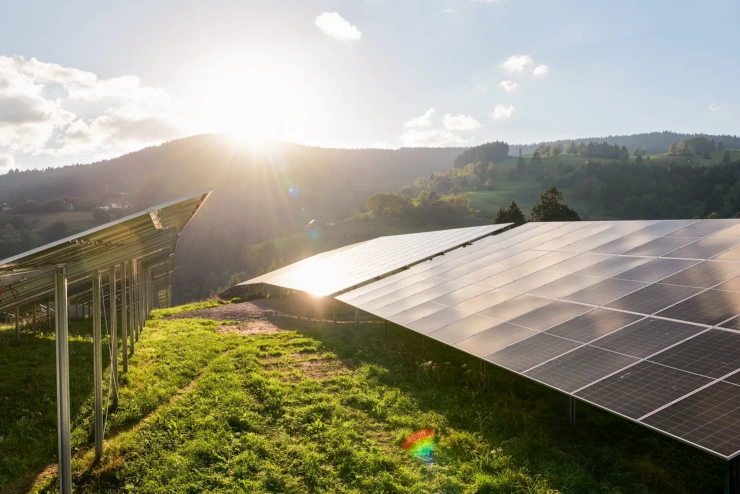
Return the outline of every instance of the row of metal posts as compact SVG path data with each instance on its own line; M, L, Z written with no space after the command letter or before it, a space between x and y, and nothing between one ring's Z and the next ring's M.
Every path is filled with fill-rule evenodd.
M56 347L59 453L59 471L60 493L65 494L71 493L71 458L68 335L68 315L66 267L58 265L55 269ZM92 272L92 299L94 366L94 399L95 455L96 462L102 457L104 432L103 415L102 334L103 303L102 284L103 271L108 271L109 283L109 298L111 373L114 400L118 399L118 366L117 303L116 297L118 281L116 277L117 264L105 270L97 269ZM151 271L139 259L120 263L121 337L121 352L123 372L128 372L129 356L134 354L135 344L154 305L154 292L152 288Z

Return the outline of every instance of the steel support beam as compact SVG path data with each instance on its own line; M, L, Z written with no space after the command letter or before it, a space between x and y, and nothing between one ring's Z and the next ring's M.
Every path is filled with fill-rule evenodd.
M355 308L355 326L358 327L359 327L359 309Z
M109 268L109 298L110 330L111 378L113 389L113 399L115 404L118 400L118 346L117 323L117 304L116 295L117 291L116 272L116 266L114 265Z
M92 274L93 285L92 286L92 293L93 297L92 304L93 332L93 356L94 390L94 418L95 440L95 461L99 461L102 457L103 451L103 421L102 374L102 301L101 293L102 289L101 271L96 269Z
M60 266L54 270L56 341L57 403L58 427L58 454L59 462L58 471L60 484L59 489L61 494L71 494L71 449L70 416L69 367L68 347L67 296L67 288L66 267Z
M570 396L569 397L569 423L571 424L575 424L576 420L576 401L574 397Z
M20 318L19 307L20 306L16 305L15 310L15 321L16 339L19 343L20 339Z
M123 372L128 372L128 335L129 331L128 316L127 288L128 270L128 262L121 262L121 324L122 356L122 364Z
M132 259L130 263L129 286L129 305L130 309L129 328L129 335L130 355L133 355L135 350L135 340L136 336L135 331L135 321L136 317L135 302L135 292L134 288L135 282L135 263Z
M47 301L46 310L47 308L47 314L46 312L47 320L47 331L51 329L51 301Z
M740 494L740 457L736 457L728 460L725 487L725 494Z
M33 304L33 314L32 318L33 330L34 335L36 335L37 331L37 304L35 301Z

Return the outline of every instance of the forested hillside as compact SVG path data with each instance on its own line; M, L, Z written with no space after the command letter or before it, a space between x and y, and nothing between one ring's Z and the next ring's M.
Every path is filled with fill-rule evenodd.
M251 273L259 268L246 252L246 246L301 231L313 219L315 228L363 212L370 194L409 182L416 177L448 168L462 149L323 149L282 143L251 150L229 138L213 135L202 135L174 141L103 162L42 170L12 171L0 177L0 202L13 209L0 213L0 254L5 257L106 221L112 215L119 216L211 187L215 192L184 233L178 249L177 266L176 300L199 298L208 276L222 280L234 272L245 270ZM112 201L127 201L132 209L104 211L97 208ZM53 229L45 218L54 216Z

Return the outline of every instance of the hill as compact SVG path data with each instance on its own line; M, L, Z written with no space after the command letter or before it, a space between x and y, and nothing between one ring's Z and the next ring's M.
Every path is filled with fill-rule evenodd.
M199 298L206 279L216 277L221 284L234 272L244 270L252 272L260 267L249 265L244 246L299 232L312 220L317 224L332 223L363 210L371 193L396 187L417 177L448 168L461 149L326 149L282 143L271 144L259 149L250 149L230 138L214 135L201 135L178 140L102 162L41 170L12 171L0 177L0 203L6 203L14 209L0 214L0 256L6 257L121 215L207 188L215 192L183 235L179 246L176 269L179 276L175 301ZM112 202L131 203L132 209L103 212L97 207ZM57 223L54 231L44 218L52 215Z

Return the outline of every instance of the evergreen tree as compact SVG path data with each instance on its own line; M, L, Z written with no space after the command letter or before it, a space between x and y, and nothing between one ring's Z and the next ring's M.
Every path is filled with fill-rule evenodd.
M731 155L729 151L730 150L725 150L723 157L723 163L725 164L729 164L731 161Z
M493 223L495 224L510 223L514 223L514 226L518 226L527 222L526 218L517 204L513 200L508 208L500 208L495 217Z
M533 207L530 216L530 220L539 222L560 221L581 221L578 213L564 203L562 193L556 187L552 187L540 196L540 202Z

